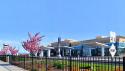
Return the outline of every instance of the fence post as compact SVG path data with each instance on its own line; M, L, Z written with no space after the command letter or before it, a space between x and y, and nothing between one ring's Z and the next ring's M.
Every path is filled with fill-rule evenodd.
M5 57L5 62L8 62L8 58L6 54Z
M25 68L25 54L24 56L24 70Z
M46 71L48 71L47 59L47 54L45 57L45 62L46 60L45 64L46 62Z
M9 55L9 62L11 65L12 61L12 55Z
M34 65L33 67L34 62L33 64L34 59L33 61L33 54L31 58L32 60L32 71L34 71Z
M9 62L9 55L6 55L6 62Z
M71 55L69 61L70 59L70 66L69 64L70 68L70 71L72 71L72 60Z
M123 71L125 71L125 57L123 57Z

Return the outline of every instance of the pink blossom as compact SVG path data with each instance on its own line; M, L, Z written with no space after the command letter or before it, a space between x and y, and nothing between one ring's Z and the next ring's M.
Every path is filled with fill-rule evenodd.
M41 39L43 36L42 37L38 35L40 34L38 33L36 33L33 37L30 32L29 34L28 32L29 38L29 39L25 41L23 41L22 45L24 49L28 51L32 54L36 54L38 51L40 47L40 43Z
M4 48L0 51L0 55L5 55L10 52L12 55L16 55L18 52L18 50L9 45L5 46L7 47L2 47Z

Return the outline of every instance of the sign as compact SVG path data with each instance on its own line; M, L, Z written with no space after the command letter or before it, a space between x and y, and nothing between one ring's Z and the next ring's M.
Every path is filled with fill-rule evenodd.
M112 57L114 57L116 53L116 49L114 45L115 44L112 44L109 50L110 53Z
M111 43L115 43L116 41L116 33L111 31L110 34L110 41Z

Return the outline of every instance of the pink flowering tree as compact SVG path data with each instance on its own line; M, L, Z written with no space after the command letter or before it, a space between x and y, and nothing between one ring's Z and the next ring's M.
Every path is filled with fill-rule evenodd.
M14 47L15 48L10 47L9 49L12 55L16 55L17 54L19 50L18 50Z
M5 53L2 49L0 52L0 55L5 55Z
M28 51L28 53L29 51L31 55L34 56L43 49L41 48L40 43L41 39L43 36L38 35L41 33L37 33L33 36L29 33L28 32L29 38L29 39L25 41L23 41L22 45L24 49Z
M0 50L0 55L7 55L8 53L12 55L16 55L18 52L18 50L14 47L15 48L11 47L13 46L7 45L6 46L5 45L1 51Z

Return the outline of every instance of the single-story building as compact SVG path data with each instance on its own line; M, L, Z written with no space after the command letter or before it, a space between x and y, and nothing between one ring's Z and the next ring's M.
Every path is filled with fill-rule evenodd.
M60 53L61 57L70 56L68 55L75 56L111 56L109 50L110 46L113 44L115 45L117 51L116 52L116 56L124 56L125 54L125 37L123 36L116 36L116 41L115 43L110 43L110 37L98 37L94 39L79 41L72 41L68 40L60 41L60 43L56 42L50 43L52 44L48 47L52 47L52 48L48 50L47 49L45 53L44 51L44 54L50 56L48 57L53 56L58 56ZM100 43L104 45L97 44ZM48 51L49 53L46 52ZM107 46L104 46L105 45Z

